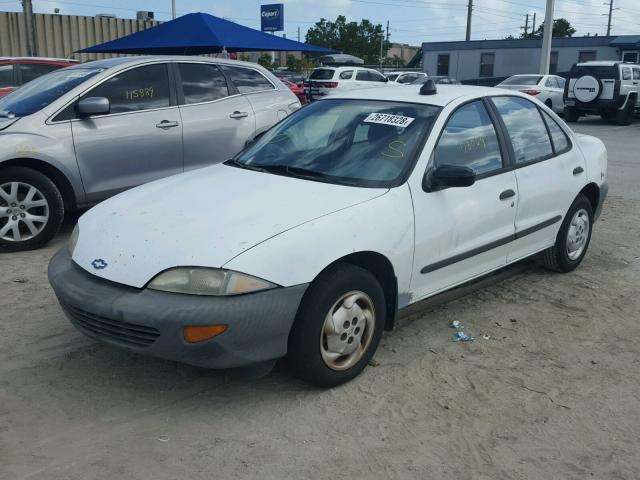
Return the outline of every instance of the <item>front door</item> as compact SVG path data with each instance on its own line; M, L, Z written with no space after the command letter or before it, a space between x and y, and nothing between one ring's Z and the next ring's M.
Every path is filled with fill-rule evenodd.
M182 119L184 148L184 165L185 171L228 160L245 147L247 141L253 137L256 127L255 114L246 96L233 93L219 67L211 63L193 63L178 63L178 77L182 90L179 94L180 98L180 114Z
M509 244L514 235L515 205L518 191L514 172L506 169L506 159L504 142L499 141L497 131L486 107L481 99L460 106L450 117L433 152L428 168L436 168L442 165L466 166L474 170L477 176L473 186L450 188L429 192L412 187L415 221L415 247L412 287L413 302L505 265Z
M138 67L119 73L96 86L82 97L105 97L110 100L111 109L110 114L72 120L72 130L77 159L88 203L98 202L123 190L157 179L183 171L182 128L179 110L172 99L167 64L154 64Z

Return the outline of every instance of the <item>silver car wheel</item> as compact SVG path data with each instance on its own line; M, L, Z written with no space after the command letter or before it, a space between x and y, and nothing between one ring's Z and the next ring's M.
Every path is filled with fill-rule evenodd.
M579 209L574 215L570 223L566 241L567 254L570 260L574 261L581 256L586 246L589 237L590 221L589 215L585 209Z
M35 237L46 227L49 219L49 204L46 198L40 190L33 186L23 182L8 182L0 185L0 239L13 242L25 241Z
M320 348L323 361L331 369L341 371L351 368L361 359L370 346L375 327L375 307L370 297L361 291L351 291L337 300L326 315L320 338Z

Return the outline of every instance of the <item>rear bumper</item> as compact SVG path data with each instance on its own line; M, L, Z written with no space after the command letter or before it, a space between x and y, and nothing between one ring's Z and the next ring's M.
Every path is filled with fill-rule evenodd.
M626 96L619 96L611 100L598 100L588 103L584 103L579 101L574 98L565 98L563 99L565 107L575 108L584 112L588 112L599 113L604 110L616 110L622 108L626 102Z
M50 282L65 314L76 328L86 335L108 344L135 352L208 368L231 368L249 365L279 358L286 354L289 332L307 284L232 297L211 297L177 294L134 288L106 281L88 273L74 263L66 249L62 249L50 261L48 274ZM185 325L205 325L224 324L229 326L224 333L208 341L192 344L184 341L182 332Z
M600 193L597 207L596 208L594 214L594 220L597 220L601 214L604 203L605 200L608 194L609 186L608 188L608 183L605 181L600 187Z

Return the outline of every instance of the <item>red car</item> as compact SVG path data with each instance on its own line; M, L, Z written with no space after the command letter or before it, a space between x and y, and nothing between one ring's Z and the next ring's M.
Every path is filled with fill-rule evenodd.
M0 57L0 98L11 92L20 86L34 79L52 71L62 68L77 64L77 60L49 58L27 57Z
M298 98L301 104L304 105L306 104L308 100L303 86L299 86L292 82L284 78L279 77L279 80L287 86Z

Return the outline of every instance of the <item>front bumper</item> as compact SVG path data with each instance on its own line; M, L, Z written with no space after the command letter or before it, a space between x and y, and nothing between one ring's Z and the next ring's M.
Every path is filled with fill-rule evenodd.
M249 365L279 358L286 354L288 335L307 284L230 297L216 297L176 294L135 288L107 281L88 273L75 264L66 248L59 251L50 261L48 272L49 281L66 315L75 327L88 336L106 343L135 352L208 368L231 368ZM192 344L184 341L182 332L185 325L206 325L225 324L229 326L224 333L208 341Z

